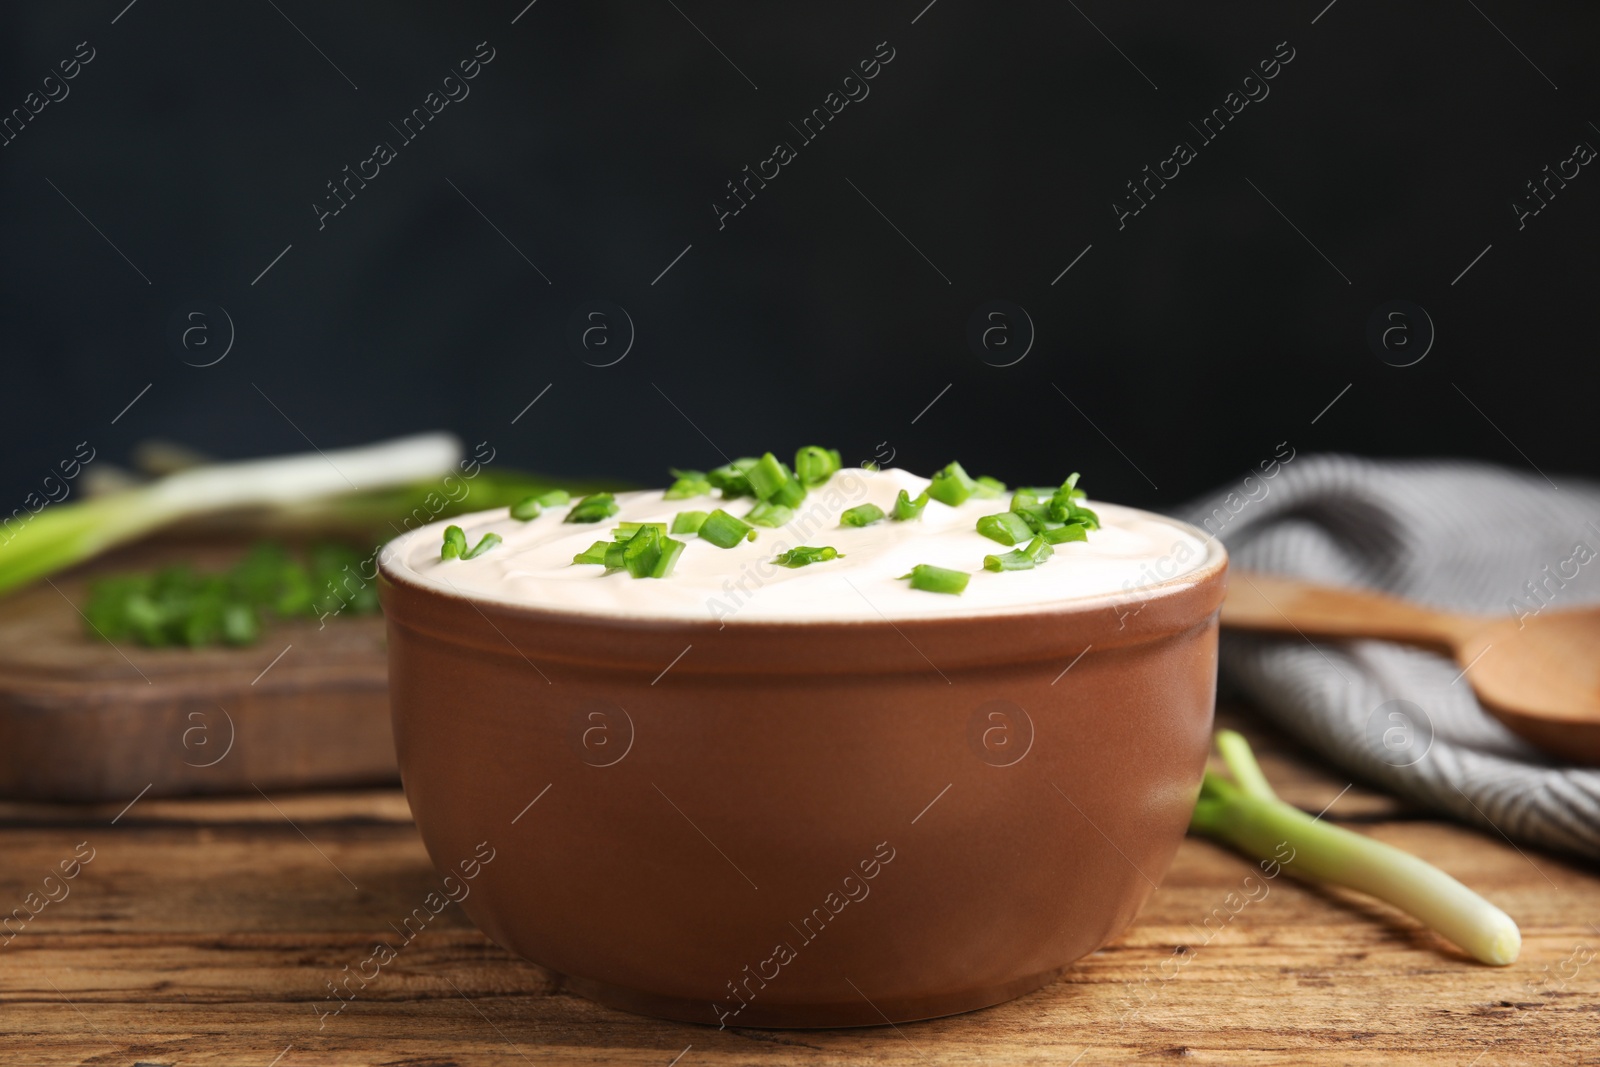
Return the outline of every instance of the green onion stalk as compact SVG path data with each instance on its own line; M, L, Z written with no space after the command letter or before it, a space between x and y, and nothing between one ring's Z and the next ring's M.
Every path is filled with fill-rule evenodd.
M1522 943L1519 928L1508 915L1439 869L1395 847L1321 821L1280 800L1266 780L1245 737L1225 729L1216 733L1216 746L1233 780L1207 769L1190 826L1191 831L1217 839L1256 859L1272 859L1284 843L1293 849L1293 857L1282 868L1303 878L1318 879L1369 894L1406 912L1483 963L1504 966L1516 961Z
M78 502L47 505L23 524L0 527L0 595L89 559L112 548L173 525L246 523L253 533L342 530L387 539L418 523L468 511L508 506L536 491L559 483L529 475L489 470L479 462L471 475L462 472L462 444L451 434L431 432L358 448L191 467L146 484Z

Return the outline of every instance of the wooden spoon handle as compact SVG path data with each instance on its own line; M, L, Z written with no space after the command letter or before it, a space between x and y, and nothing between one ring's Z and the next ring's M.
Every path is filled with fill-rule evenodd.
M1474 628L1475 620L1426 608L1389 595L1362 590L1318 585L1297 579L1230 569L1228 593L1221 611L1221 624L1238 629L1329 637L1379 638L1431 646L1450 650Z

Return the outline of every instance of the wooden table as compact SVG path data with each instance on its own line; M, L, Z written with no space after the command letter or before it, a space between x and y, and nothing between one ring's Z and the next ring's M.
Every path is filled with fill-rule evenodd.
M1129 932L1042 991L988 1011L894 1028L835 1031L727 1031L651 1020L602 1008L564 991L559 980L495 947L450 906L340 1015L321 1020L327 981L356 966L435 879L399 791L174 801L141 799L128 810L0 803L0 908L18 907L63 860L94 850L61 900L47 904L0 952L0 1061L9 1064L369 1064L608 1063L650 1065L906 1063L1093 1064L1142 1060L1229 1063L1387 1063L1400 1060L1482 1067L1511 1063L1600 1062L1600 875L1593 869L1405 810L1395 801L1313 767L1306 754L1249 719L1226 715L1251 737L1284 798L1323 816L1422 855L1488 896L1522 923L1523 958L1509 969L1476 965L1393 910L1354 896L1279 880L1232 915L1223 904L1255 867L1205 840L1186 841L1169 876Z

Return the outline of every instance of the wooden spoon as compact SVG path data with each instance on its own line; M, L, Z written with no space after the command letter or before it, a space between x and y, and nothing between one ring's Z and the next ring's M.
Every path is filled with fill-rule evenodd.
M1387 639L1443 650L1460 664L1484 708L1519 736L1561 760L1600 766L1600 608L1546 610L1520 617L1467 615L1436 610L1377 592L1317 585L1297 579L1233 570L1221 616L1222 624L1231 628L1318 637Z

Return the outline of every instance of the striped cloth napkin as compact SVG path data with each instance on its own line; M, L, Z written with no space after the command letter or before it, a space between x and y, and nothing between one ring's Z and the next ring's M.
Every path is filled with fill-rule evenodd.
M1285 462L1276 461L1182 510L1178 516L1222 539L1236 567L1291 575L1328 584L1370 587L1443 609L1502 614L1556 610L1600 602L1600 484L1527 475L1484 464L1447 461L1375 461L1335 455L1292 456ZM1457 664L1437 653L1378 640L1317 641L1228 633L1222 638L1221 677L1270 718L1343 770L1422 806L1518 842L1600 859L1600 770L1565 766L1519 739L1483 710Z

